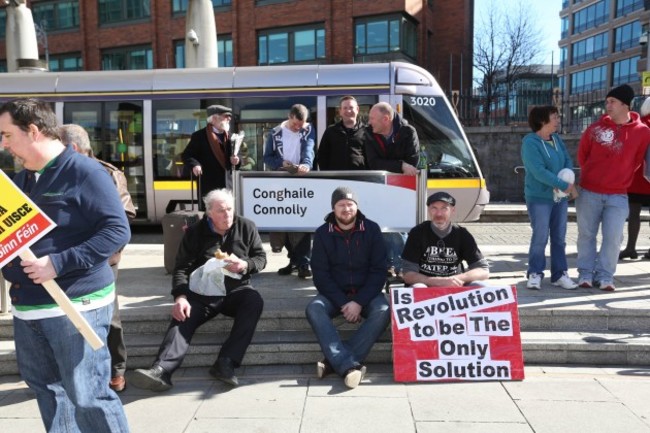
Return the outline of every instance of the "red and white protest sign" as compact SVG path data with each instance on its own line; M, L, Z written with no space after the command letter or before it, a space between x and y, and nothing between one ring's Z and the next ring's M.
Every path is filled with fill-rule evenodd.
M515 287L508 286L468 287L430 288L392 288L391 295L394 377L396 382L524 380L524 370Z

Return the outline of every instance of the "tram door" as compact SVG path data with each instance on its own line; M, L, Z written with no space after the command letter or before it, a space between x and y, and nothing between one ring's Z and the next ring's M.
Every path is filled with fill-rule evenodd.
M126 177L130 194L137 212L137 218L146 218L146 204L143 141L143 124L142 101L111 101L107 102L69 102L64 105L64 123L70 123L77 124L85 128L88 133L93 152L96 157L110 163L123 171Z

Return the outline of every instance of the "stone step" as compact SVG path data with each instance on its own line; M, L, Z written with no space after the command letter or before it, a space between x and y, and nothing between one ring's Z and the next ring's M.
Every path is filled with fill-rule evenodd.
M613 332L594 333L586 332L521 332L525 364L574 364L597 365L623 365L630 366L650 364L650 336L633 333ZM247 365L292 365L313 363L323 357L311 331L258 331L247 353L243 363ZM227 336L223 331L214 333L196 333L189 352L183 363L183 367L209 367L214 361L222 343ZM162 334L127 334L126 339L128 350L128 369L149 367L156 356L159 345L162 339ZM14 343L10 340L2 340L0 344L0 375L17 374ZM370 363L390 363L392 358L390 336L387 331L382 338L376 343L367 360Z

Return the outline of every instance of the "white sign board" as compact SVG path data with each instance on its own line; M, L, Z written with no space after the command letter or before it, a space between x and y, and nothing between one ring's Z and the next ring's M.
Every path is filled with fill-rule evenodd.
M242 174L239 179L239 185L237 189L241 215L254 221L260 231L312 231L324 223L324 218L331 210L331 194L337 187L344 186L352 189L358 196L358 206L362 213L380 225L386 231L408 231L417 224L417 203L418 197L416 176L410 176L381 172L369 172L359 175L344 172L312 173L302 176L279 173L258 172Z

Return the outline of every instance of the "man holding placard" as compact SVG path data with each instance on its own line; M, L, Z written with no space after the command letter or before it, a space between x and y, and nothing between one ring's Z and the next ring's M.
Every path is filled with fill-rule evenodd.
M129 432L128 425L121 402L108 385L110 378L110 357L106 345L94 351L42 285L54 279L105 344L112 313L115 290L113 274L106 260L129 241L130 233L128 223L117 192L108 173L97 163L64 146L59 139L56 117L47 103L33 99L20 99L5 103L0 109L0 132L3 147L21 161L25 169L13 177L15 183L58 226L30 247L37 258L33 260L14 259L3 268L3 276L12 283L10 289L14 319L14 337L19 370L23 378L36 395L42 419L48 432L88 431L97 432Z

